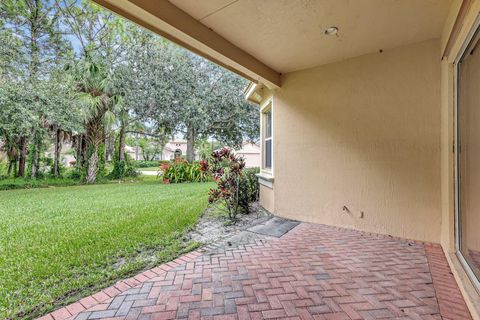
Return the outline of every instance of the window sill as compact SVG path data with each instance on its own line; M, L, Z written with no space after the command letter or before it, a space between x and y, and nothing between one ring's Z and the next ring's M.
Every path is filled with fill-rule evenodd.
M273 189L274 179L273 175L263 172L256 174L257 177L260 184L271 189Z

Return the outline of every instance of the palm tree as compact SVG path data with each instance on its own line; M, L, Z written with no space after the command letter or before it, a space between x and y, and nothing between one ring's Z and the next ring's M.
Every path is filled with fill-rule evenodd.
M99 63L95 63L90 61L82 61L75 66L74 75L77 82L77 88L80 98L84 105L84 117L87 167L86 170L86 182L91 184L96 182L99 168L99 163L100 157L99 153L100 147L105 141L105 127L113 122L115 118L114 111L119 108L121 101L120 97L112 93L111 82L111 76L107 67Z

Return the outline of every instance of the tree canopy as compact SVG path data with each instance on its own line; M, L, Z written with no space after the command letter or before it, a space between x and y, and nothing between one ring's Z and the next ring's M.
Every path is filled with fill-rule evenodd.
M187 161L193 161L196 141L212 138L229 147L239 147L244 140L257 140L259 132L259 115L257 107L246 102L243 97L243 90L247 84L246 80L224 69L85 0L3 0L0 5L0 136L12 164L18 165L17 176L24 176L28 165L28 175L34 178L38 176L41 158L49 144L55 145L55 160L54 175L59 176L59 151L65 139L70 139L75 147L76 165L80 175L89 183L94 183L99 175L104 175L103 163L110 158L118 162L126 161L124 153L127 134L134 134L155 140L157 145L162 146L174 135L182 135L187 141Z

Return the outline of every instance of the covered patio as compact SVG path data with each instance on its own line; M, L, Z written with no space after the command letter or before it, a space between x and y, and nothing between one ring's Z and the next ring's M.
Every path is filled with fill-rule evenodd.
M247 100L259 105L261 132L260 206L276 216L301 221L299 225L280 237L252 236L238 246L219 246L225 250L192 253L46 316L47 320L80 319L168 319L172 318L237 319L285 318L318 319L480 319L480 265L476 258L480 249L480 203L477 198L480 188L480 117L479 108L480 50L475 50L480 42L480 0L333 0L329 1L289 0L93 0L98 4L252 81L245 92Z
M41 320L85 319L148 320L171 319L389 319L472 319L451 272L440 245L419 242L316 224L301 223L280 237L263 234L262 225L246 230L230 239L203 252L195 251L171 262L120 282L105 290L45 316ZM266 221L267 230L273 229Z

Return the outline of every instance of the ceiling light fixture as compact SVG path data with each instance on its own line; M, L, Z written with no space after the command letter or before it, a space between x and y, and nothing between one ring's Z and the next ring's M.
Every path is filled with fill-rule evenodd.
M332 26L325 29L324 34L327 35L336 35L338 32L338 28L334 26Z

